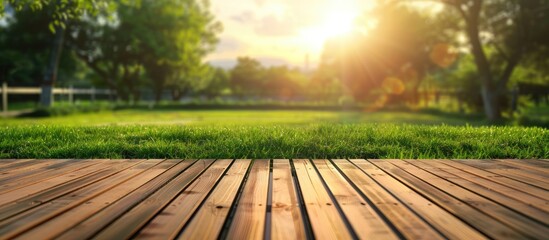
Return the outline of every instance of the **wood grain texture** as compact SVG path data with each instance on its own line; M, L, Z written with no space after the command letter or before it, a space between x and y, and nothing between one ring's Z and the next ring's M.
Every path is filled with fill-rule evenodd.
M130 181L124 184L121 184L89 200L82 204L68 210L46 222L17 237L19 239L51 239L64 232L65 230L73 227L80 222L84 221L89 217L107 207L112 203L115 202L148 182L166 171L178 163L174 161L165 161L158 164L136 176Z
M409 173L413 174L417 178L422 180L443 191L447 194L476 209L478 213L484 214L501 223L506 225L508 230L514 231L518 234L522 235L525 237L542 239L545 236L549 235L549 229L545 227L541 224L526 217L518 213L500 205L467 189L453 183L445 180L422 169L416 167L404 161L398 160L389 160L389 162Z
M444 161L441 163L466 172L471 173L477 176L512 188L516 191L520 191L531 196L532 197L539 198L543 200L549 200L549 191L544 190L539 188L516 180L503 175L498 174L490 172L474 167L468 165L463 163L456 160L450 160L448 161Z
M297 196L299 194L296 190L294 181L292 176L290 163L288 159L273 159L272 202L272 217L271 238L275 240L298 239L306 239L304 220L299 208L300 207Z
M496 159L498 165L499 164L503 164L517 167L521 169L527 169L541 175L545 175L545 176L549 175L549 164L545 161L541 160L527 159Z
M366 200L362 198L338 171L328 160L322 160L318 159L313 161L314 164L327 186L331 191L342 210L360 239L364 239L368 238L381 239L397 239L397 237L387 224L384 221L366 201Z
M516 231L511 229L506 225L480 212L476 209L468 205L449 195L437 188L407 172L399 168L385 160L372 160L368 160L391 176L406 184L406 186L419 193L430 201L440 206L446 211L457 217L461 220L470 225L473 226L484 234L496 239L507 238L525 238L526 236Z
M349 239L353 236L349 231L343 218L339 213L327 190L324 186L320 177L309 160L303 159L295 159L293 162L301 192L312 228L315 238L320 239Z
M225 176L224 176L200 209L185 228L178 238L179 239L217 239L226 220L230 209L233 203L251 162L251 160L246 160L240 159L235 161Z
M50 171L44 171L29 177L21 178L17 179L17 181L9 181L0 185L0 205L10 201L11 198L6 198L6 193L11 192L10 195L16 195L10 197L24 197L40 190L46 189L50 186L54 186L58 184L60 179L64 179L63 182L69 181L68 178L75 177L77 178L83 176L82 172L85 172L103 169L115 163L98 161L80 161L61 169ZM20 192L15 193L16 190ZM25 188L27 189L20 189Z
M142 172L158 163L157 161L143 161L126 169L99 181L94 184L84 187L55 199L54 200L36 207L5 221L0 222L0 236L7 238L11 238L22 232L31 228L71 208L83 203L97 195L102 193L118 185L127 181Z
M456 239L482 239L486 237L465 223L450 212L436 204L436 202L418 192L415 187L411 187L396 179L378 165L383 164L387 167L391 167L387 162L383 161L375 162L375 165L370 162L363 160L350 160L354 163L398 198L407 206L413 210L447 238ZM429 232L433 237L441 238L437 233ZM420 238L432 238L429 236L423 236ZM443 198L447 196L441 195Z
M157 190L173 178L187 169L187 168L196 161L166 160L169 161L175 161L180 163L172 167L159 176L155 178L136 190L104 208L90 217L67 230L57 237L59 239L83 239L92 237L99 231L123 214L131 209Z
M423 238L434 239L442 237L428 224L424 221L413 211L401 202L398 198L398 190L396 194L391 192L391 185L396 183L387 183L382 180L387 177L380 169L373 169L368 171L375 176L375 180L362 170L349 161L344 159L336 159L332 161L341 170L346 177L354 183L361 192L369 198L371 202L375 205L403 236L409 239L421 239ZM421 199L423 198L410 190L397 185L397 189L405 192L410 191L410 198L414 199ZM370 169L374 165L367 166L363 164L370 164L363 160L354 160L365 169ZM411 207L422 206L416 203ZM389 180L393 180L389 176Z
M222 176L225 171L229 166L233 160L227 159L225 160L218 160L214 163L190 185L173 200L146 225L138 234L135 238L152 239L172 239L176 237L195 211L196 211L209 192L213 189L213 187Z
M537 175L527 171L519 169L515 167L498 164L494 164L491 160L479 160L469 159L467 160L455 160L464 164L478 168L493 173L502 175L515 180L520 181L544 190L546 191L549 190L549 178L544 176Z
M58 169L64 166L78 162L79 161L71 161L67 159L49 159L47 160L37 160L39 163L24 167L5 171L1 171L0 176L0 185L14 180L15 179L20 179L28 176L32 176L33 174L54 169ZM85 159L80 161L86 161Z
M549 234L549 161L501 159L487 160L420 160L306 159L244 160L240 159L202 160L159 159L113 160L46 159L0 160L0 239L225 239L487 239L545 239Z
M268 190L269 184L269 178L270 160L254 160L253 164L245 184L239 201L237 202L235 215L231 222L231 223L227 237L230 239L263 239L265 235L265 226Z
M447 176L446 178L451 179L456 178L459 182L466 180L471 183L464 183L476 192L479 193L484 192L492 197L490 198L494 200L502 199L505 203L509 202L507 206L512 208L517 204L521 204L521 206L517 206L519 210L525 207L526 211L525 213L530 212L534 214L530 216L544 221L549 221L549 201L537 197L533 197L530 195L520 191L518 191L505 185L497 183L475 175L449 166L443 163L446 161L434 160L416 160L411 163L424 164L429 165L429 168L437 174L441 174ZM514 201L518 201L519 203L510 202L506 198L510 198ZM470 184L474 182L474 186ZM503 202L497 201L502 204Z
M86 175L82 176L74 174L65 176L73 181L65 182L56 182L57 185L42 191L39 191L35 194L31 194L19 199L15 202L11 202L0 206L0 220L4 220L17 214L46 203L56 198L64 195L76 190L90 185L116 174L141 162L142 161L119 161L115 162L110 162L101 168ZM63 179L55 179L58 180L65 180Z

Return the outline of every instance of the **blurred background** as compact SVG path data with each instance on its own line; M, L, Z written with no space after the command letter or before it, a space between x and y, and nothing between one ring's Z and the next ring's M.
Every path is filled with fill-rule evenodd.
M491 123L512 122L522 124L549 127L549 2L542 0L427 0L423 1L283 0L142 0L136 1L126 0L108 1L4 0L0 22L0 74L3 116L46 116L119 109L179 109L298 110L343 111L363 113L402 112L409 114L436 114L449 118L470 117Z

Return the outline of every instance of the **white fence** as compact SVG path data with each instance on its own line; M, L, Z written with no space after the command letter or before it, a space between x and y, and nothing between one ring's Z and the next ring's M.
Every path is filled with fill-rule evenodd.
M73 88L72 86L68 88L53 88L53 94L62 95L68 95L68 100L71 104L74 100L74 95L89 95L91 100L91 101L95 101L96 95L110 95L114 93L110 90L106 89L96 89L92 87L87 89L79 88ZM25 95L38 95L42 92L40 87L8 87L7 83L3 83L0 92L2 96L2 111L7 114L8 108L8 94Z

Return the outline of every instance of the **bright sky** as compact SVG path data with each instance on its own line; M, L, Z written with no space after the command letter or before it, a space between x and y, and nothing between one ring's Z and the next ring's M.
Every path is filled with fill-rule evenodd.
M238 56L249 56L259 60L265 65L277 65L286 64L294 66L304 67L306 55L309 55L310 67L316 67L321 53L324 42L327 38L343 34L351 30L354 19L373 6L374 0L230 0L211 0L211 9L215 15L224 25L224 32L220 35L221 40L216 51L207 58L211 63L218 66L232 67Z

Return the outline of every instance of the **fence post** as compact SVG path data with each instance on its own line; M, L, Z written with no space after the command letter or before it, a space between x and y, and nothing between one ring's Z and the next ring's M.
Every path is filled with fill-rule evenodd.
M3 82L2 85L2 109L4 114L7 114L8 108L8 97L7 82Z
M95 87L91 87L91 102L95 102Z
M74 95L73 94L73 85L69 85L68 97L69 103L70 104L72 105L73 103L73 99Z

